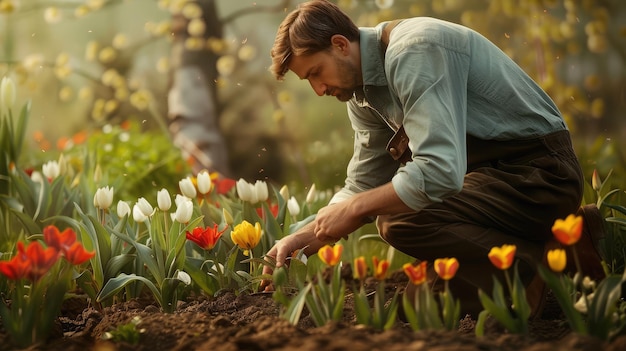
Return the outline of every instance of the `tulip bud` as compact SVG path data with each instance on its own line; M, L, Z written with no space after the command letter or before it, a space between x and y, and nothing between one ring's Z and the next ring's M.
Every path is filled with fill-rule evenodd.
M197 182L198 190L203 196L211 191L212 183L209 172L204 171L200 172L197 176Z
M101 209L105 210L109 208L113 202L114 188L107 186L102 188L98 188L94 196L94 206Z
M189 222L192 216L193 212L193 205L192 201L187 199L188 200L182 201L179 203L174 217L176 221L180 223L185 224Z
M239 179L236 183L236 187L237 193L239 197L242 201L245 201L252 202L253 194L253 192L251 188L249 183L248 183L243 179Z
M190 199L192 199L196 197L197 193L196 189L190 177L188 177L179 181L179 187L181 191L182 195Z
M157 192L157 203L160 210L165 212L169 210L171 206L171 198L169 192L164 188Z
M284 200L287 201L290 197L290 195L288 187L285 185L283 185L279 191L279 193Z
M300 212L300 207L296 198L292 196L287 202L287 208L291 216L297 216Z
M130 213L131 211L130 207L127 202L120 200L117 205L117 215L121 218L122 218Z
M3 108L8 109L12 108L15 103L16 97L16 89L14 81L10 78L6 77L3 77L0 86L0 104Z
M314 183L311 187L307 194L305 202L310 204L314 202L315 201L316 193L316 188Z
M42 172L47 179L52 180L56 178L60 175L60 169L59 165L57 161L50 161L42 165Z
M231 227L234 222L234 220L231 213L227 210L224 207L223 210L223 214L224 222Z
M143 214L148 217L152 215L154 210L152 206L145 198L142 197L138 199L137 205Z
M148 218L149 217L145 215L139 206L137 202L133 207L132 212L134 221L138 223L145 222Z
M598 174L597 169L594 169L591 180L592 185L592 189L596 191L599 191L602 183Z
M31 174L31 180L36 183L43 183L44 179L41 172L35 171Z
M177 271L177 279L184 283L186 285L190 285L191 283L191 278L188 273L187 273L183 271Z
M256 196L256 202L266 202L269 196L268 193L268 188L267 183L263 181L257 180L254 185L254 188Z

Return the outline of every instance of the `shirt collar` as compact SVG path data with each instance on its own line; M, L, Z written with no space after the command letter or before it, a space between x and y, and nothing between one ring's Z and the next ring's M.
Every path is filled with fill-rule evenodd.
M388 86L384 68L384 52L381 46L380 40L383 28L388 22L384 22L374 27L363 27L359 28L360 34L360 46L361 66L364 88L368 86ZM357 90L356 95L357 101L363 100L364 96L363 92Z

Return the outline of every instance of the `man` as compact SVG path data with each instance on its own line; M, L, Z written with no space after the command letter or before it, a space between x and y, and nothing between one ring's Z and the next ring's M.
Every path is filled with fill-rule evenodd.
M314 253L323 245L345 237L375 217L380 234L391 246L418 259L433 262L436 258L457 257L460 268L451 286L466 313L475 314L482 309L477 300L478 287L491 294L492 274L499 274L489 261L488 252L493 246L516 244L520 272L535 314L540 310L543 286L535 267L541 262L555 220L576 212L580 205L584 179L571 144L570 134L557 107L542 89L495 45L476 32L459 25L430 18L414 18L382 23L373 28L358 28L336 5L324 0L305 2L286 17L280 26L271 52L273 63L270 69L279 81L289 71L308 81L318 96L329 95L347 103L348 113L354 132L354 154L348 165L345 185L317 215L314 221L278 242L268 253L281 265L292 251L307 247L305 252Z

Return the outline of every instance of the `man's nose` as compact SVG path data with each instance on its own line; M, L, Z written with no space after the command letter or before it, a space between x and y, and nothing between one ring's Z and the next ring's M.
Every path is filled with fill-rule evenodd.
M319 82L315 82L311 80L309 80L310 85L318 96L324 96L326 92L327 88L326 85Z

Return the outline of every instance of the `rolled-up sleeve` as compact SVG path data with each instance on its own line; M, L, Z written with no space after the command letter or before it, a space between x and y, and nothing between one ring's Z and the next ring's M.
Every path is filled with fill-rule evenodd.
M440 202L443 198L456 194L461 190L466 169L466 148L465 144L467 92L466 84L469 66L469 56L465 53L446 48L438 44L423 42L418 38L413 43L404 41L402 47L390 47L387 53L386 68L391 91L398 99L404 114L403 124L410 141L413 161L400 168L391 181L401 200L408 206L417 211L434 202Z

